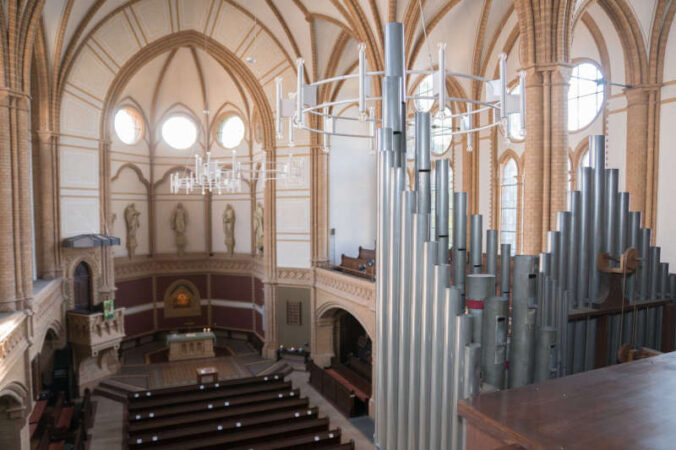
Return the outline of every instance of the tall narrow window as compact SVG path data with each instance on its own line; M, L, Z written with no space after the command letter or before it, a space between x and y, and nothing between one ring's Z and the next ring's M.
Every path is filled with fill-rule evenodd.
M516 252L517 238L518 208L518 169L516 161L510 157L503 165L502 170L501 182L500 213L500 225L501 243L506 244L511 244L511 252L514 256Z

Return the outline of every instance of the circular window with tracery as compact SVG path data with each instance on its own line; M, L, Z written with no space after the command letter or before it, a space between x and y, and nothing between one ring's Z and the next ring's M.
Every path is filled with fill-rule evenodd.
M217 130L217 138L219 143L224 147L228 149L238 147L244 138L245 132L245 125L241 118L237 115L233 114L234 115L227 115L220 120Z
M135 108L131 106L125 106L118 109L114 117L114 129L117 136L122 142L128 145L133 145L139 142L143 136L144 130L144 124L143 119L139 111Z
M161 131L162 137L167 144L173 148L179 150L183 150L189 148L196 142L198 134L197 126L193 120L184 115L175 115L170 117L163 123Z

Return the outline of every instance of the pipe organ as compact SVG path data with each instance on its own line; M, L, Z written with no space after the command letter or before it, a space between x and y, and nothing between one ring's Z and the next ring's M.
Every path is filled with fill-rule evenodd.
M392 22L385 27L385 72L382 82L382 128L377 130L378 174L376 356L376 446L381 449L463 449L465 440L463 423L457 416L457 400L478 394L480 390L513 388L614 363L620 345L627 343L659 349L664 335L673 338L674 330L661 331L665 313L673 316L672 300L676 297L676 275L669 273L669 264L660 261L660 249L651 245L651 229L641 228L641 213L629 211L629 193L618 192L618 170L605 168L605 136L590 136L591 166L578 169L576 190L570 193L568 210L557 213L556 229L547 233L547 251L537 255L518 255L512 258L509 244L499 245L497 230L484 230L481 215L467 215L467 193L448 194L449 161L439 160L432 171L430 112L415 112L415 189L405 187L406 153L406 116L403 25ZM449 201L453 201L453 237L449 237ZM437 183L435 198L431 198L431 176ZM432 200L436 211L431 217Z

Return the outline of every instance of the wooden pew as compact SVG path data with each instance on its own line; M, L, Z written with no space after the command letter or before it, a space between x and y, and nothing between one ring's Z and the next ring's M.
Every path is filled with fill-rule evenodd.
M210 411L228 410L235 406L246 405L251 405L263 402L277 401L286 398L300 398L300 391L297 389L284 389L261 393L233 397L212 399L196 403L180 403L173 405L167 405L161 408L152 408L141 411L129 411L129 419L130 423L136 423L140 421L151 421L155 419L177 416L184 416L201 412Z
M309 403L307 398L291 397L287 396L282 398L273 398L260 402L248 402L238 406L232 405L229 407L220 407L200 412L196 412L189 414L181 414L168 417L152 418L148 418L137 420L130 419L127 429L130 434L143 431L156 430L160 430L167 427L184 426L194 423L209 421L217 421L232 417L240 417L253 416L267 412L277 410L284 410L292 408L307 408Z
M359 376L370 383L372 382L372 367L370 363L365 362L354 356L350 355L348 359L347 367L354 371Z
M354 448L354 441L346 444L340 444L340 440L342 432L340 428L321 432L305 434L277 440L274 442L261 443L255 446L255 450L273 450L283 448L304 448L317 446L315 438L318 438L321 443L320 447L328 449L345 449ZM250 450L251 446L244 446L242 447L236 447L231 450Z
M317 366L313 361L309 361L306 367L310 374L310 384L325 398L347 417L353 417L361 414L367 406L363 402L356 394L354 390L347 387L347 383L344 382L330 372ZM362 396L367 399L369 396Z
M171 398L175 399L177 395L196 393L207 391L225 390L250 385L258 385L262 383L275 382L283 381L283 375L279 373L276 373L264 376L250 377L215 382L211 383L193 384L166 388L127 393L129 405L150 404L155 400L159 398Z
M255 416L237 416L214 422L200 422L186 426L167 428L153 432L135 433L129 436L128 442L160 442L164 444L183 441L191 439L195 436L204 436L219 431L227 432L242 431L249 429L262 429L271 425L318 419L318 408L313 408L298 408L285 411L268 413Z
M343 254L341 257L341 264L335 268L348 274L350 274L369 279L373 279L375 275L375 264L369 265L369 261L363 259L350 257Z
M270 442L276 440L313 432L320 432L328 430L329 422L328 418L316 418L311 420L295 421L269 426L263 426L258 428L245 426L232 428L223 427L222 429L214 428L212 432L204 433L198 436L190 436L187 440L165 444L157 440L148 442L128 441L129 449L138 449L151 448L169 450L184 450L198 448L224 448Z
M358 258L361 259L368 261L372 261L375 262L376 254L376 253L375 249L366 249L360 246L359 249Z
M164 397L152 399L145 399L141 402L130 403L127 408L130 414L141 414L145 411L152 410L158 410L166 406L172 406L179 404L189 409L194 405L198 405L206 402L223 401L243 396L261 393L281 391L292 389L291 383L282 381L273 382L230 389L207 390L188 393L182 395L178 394L172 397Z

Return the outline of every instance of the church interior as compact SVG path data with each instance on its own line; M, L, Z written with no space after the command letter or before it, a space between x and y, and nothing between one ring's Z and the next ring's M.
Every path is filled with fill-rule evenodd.
M366 449L390 450L559 449L669 449L676 436L676 273L676 217L676 152L671 148L676 128L676 0L2 0L0 11L0 446L7 450L114 449Z

